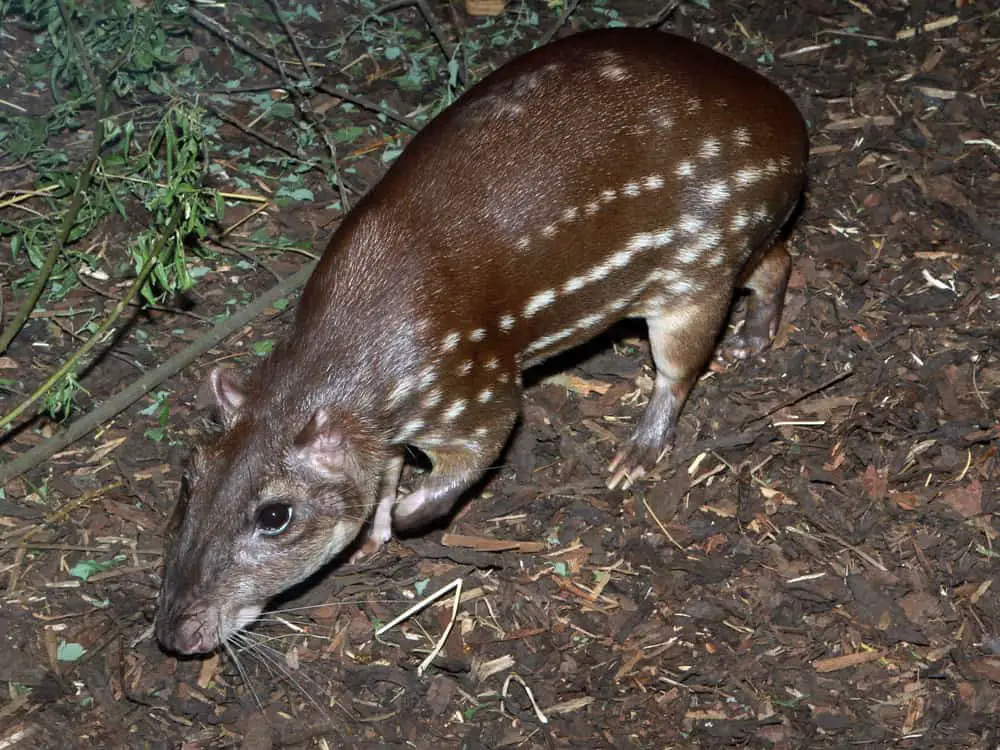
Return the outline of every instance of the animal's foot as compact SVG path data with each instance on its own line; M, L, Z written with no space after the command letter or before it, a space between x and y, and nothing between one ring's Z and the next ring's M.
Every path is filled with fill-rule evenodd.
M669 436L666 440L648 441L642 440L638 435L634 435L626 446L620 450L610 464L608 469L611 475L607 482L607 488L612 489L619 487L627 489L645 477L662 459L670 450L673 442Z

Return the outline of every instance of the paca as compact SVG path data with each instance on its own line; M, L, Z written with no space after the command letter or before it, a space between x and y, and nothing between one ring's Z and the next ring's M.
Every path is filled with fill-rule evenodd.
M348 547L370 551L390 538L393 529L411 529L444 515L498 456L519 414L522 370L595 335L626 316L646 319L656 374L654 390L633 434L611 463L609 485L627 484L654 466L669 445L679 409L716 345L737 287L750 290L745 323L730 352L740 357L766 346L777 328L791 260L776 238L803 190L808 149L805 123L793 102L766 78L699 44L645 29L584 32L530 52L489 75L419 133L374 190L344 219L303 292L293 329L242 384L229 371L215 370L209 378L225 431L219 440L196 451L168 550L156 630L162 645L180 654L210 651L258 616L268 599L312 574ZM413 493L396 498L405 445L421 449L433 466Z

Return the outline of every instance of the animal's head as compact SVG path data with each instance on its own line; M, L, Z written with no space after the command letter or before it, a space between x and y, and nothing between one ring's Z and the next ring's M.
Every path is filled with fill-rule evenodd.
M375 490L363 436L338 414L322 407L302 415L276 413L273 400L253 389L245 390L228 372L216 369L209 382L225 430L219 440L196 448L187 473L168 541L156 629L160 644L172 651L184 654L210 652L241 628L255 620L269 599L316 572L351 544L363 527L375 500Z

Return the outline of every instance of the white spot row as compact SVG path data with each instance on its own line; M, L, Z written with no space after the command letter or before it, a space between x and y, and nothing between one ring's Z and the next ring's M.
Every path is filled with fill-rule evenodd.
M706 160L716 158L721 154L721 142L716 138L712 137L703 141L699 149L698 158Z
M646 280L643 288L649 288L651 285L660 283L664 285L664 291L668 292L674 295L685 295L695 289L694 285L683 271L671 269L658 269L649 274Z
M412 376L407 375L400 378L396 381L388 397L388 402L391 407L398 405L401 401L412 393L416 385L416 379Z
M604 263L593 268L585 274L572 277L564 283L562 289L562 293L571 293L579 290L589 284L602 280L611 274L612 270L626 267L638 253L651 249L665 246L672 241L674 234L673 229L667 228L655 232L635 234L629 241L624 249L617 252Z
M628 72L624 67L617 65L605 65L601 70L601 76L609 80L616 81L621 81L628 78Z
M740 232L748 226L750 218L744 209L739 209L734 215L730 224L730 231L735 234Z
M536 363L530 356L542 352L550 347L575 335L600 325L604 325L617 319L617 315L626 309L641 290L632 295L617 299L609 303L596 312L580 319L573 325L539 339L535 341L525 349L525 354L529 355L529 365Z
M445 421L450 422L454 421L457 417L465 411L467 404L467 400L459 398L452 402L442 415Z
M540 338L530 344L525 350L525 355L531 355L541 351L573 335L575 331L575 327L564 329L552 334Z
M709 182L704 189L704 201L710 205L717 205L726 201L730 195L730 190L725 180L720 179Z
M440 344L440 353L445 354L456 350L461 342L462 334L458 331L452 331L445 335ZM420 384L421 389L425 389L438 377L432 367L428 366L421 371ZM486 338L487 328L479 327L469 332L467 337L470 342L481 342ZM514 325L515 319L513 315L503 315L499 322L500 329L505 332L509 331Z
M707 251L717 248L722 240L722 234L718 227L713 227L699 233L697 240L693 243L685 246L678 251L675 257L681 263L687 265L693 264L701 260Z
M681 216L680 224L680 228L683 233L689 235L697 234L704 226L704 221L697 216L689 215Z
M418 385L421 390L425 390L430 387L437 378L438 374L436 368L430 365L427 365L422 369Z
M524 318L530 318L556 300L556 290L548 289L536 294L528 300L523 312Z
M733 174L733 180L739 187L748 187L758 182L764 177L764 171L757 167L744 167Z
M396 440L403 441L413 438L424 427L425 423L423 419L419 418L414 418L403 424L403 425L397 433Z

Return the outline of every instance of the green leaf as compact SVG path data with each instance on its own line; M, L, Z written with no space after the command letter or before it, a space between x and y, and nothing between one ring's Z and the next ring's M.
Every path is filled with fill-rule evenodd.
M263 340L255 342L252 346L252 350L255 355L261 357L267 356L274 348L274 340Z
M103 563L91 560L80 561L69 570L70 575L86 581L93 575L104 571L121 563L126 559L124 555L117 555L110 561Z
M166 435L166 428L160 427L150 428L144 431L144 437L149 440L157 443L162 442Z
M304 187L297 187L299 188L289 189L281 188L276 192L276 196L299 202L312 202L315 198L313 191Z
M403 149L399 148L385 148L381 155L381 161L386 164L392 163L402 152Z
M66 641L60 640L57 650L57 660L61 662L74 662L80 659L86 651L80 644L74 643L67 643Z
M281 119L293 119L296 115L296 109L293 104L286 102L275 102L270 108L270 113L275 117Z

